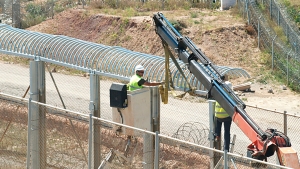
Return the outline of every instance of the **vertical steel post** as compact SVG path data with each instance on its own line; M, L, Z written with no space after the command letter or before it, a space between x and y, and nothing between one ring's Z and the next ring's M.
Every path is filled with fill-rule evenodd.
M277 17L277 24L279 27L280 23L280 10L278 10L277 15L278 19Z
M148 87L150 88L150 92L151 110L151 117L152 121L151 122L152 130L153 132L158 131L160 131L160 96L159 89L156 85L155 87Z
M153 143L154 143L153 137L152 135L148 133L144 133L143 136L143 169L152 169L154 168L153 164L154 166L154 147Z
M289 55L292 50L292 49L288 52L287 57L287 87L289 83L289 65L288 67L289 63Z
M214 115L215 113L215 105L216 101L214 100L209 100L209 123L210 129L209 136L210 144L210 148L214 148L219 149L221 148L221 140L217 142L214 139L215 121ZM220 158L221 157L217 157L217 155L212 151L210 151L210 168L213 169L218 162Z
M28 123L27 138L27 150L26 165L26 169L30 169L30 162L31 152L30 154L31 150L31 110L32 102L31 104L32 98L29 98L28 105Z
M283 119L285 120L283 121L284 127L284 134L287 135L287 111L284 111L284 115L283 113L284 117Z
M13 0L12 3L12 26L16 28L21 28L20 9L20 0Z
M36 104L31 104L31 109L30 111L31 117L28 117L31 119L31 123L29 127L30 131L30 143L31 163L30 161L31 167L29 167L33 169L46 168L46 142L45 125L46 117L44 109ZM45 91L45 67L44 62L37 60L30 62L30 98L34 101L44 103L46 102Z
M274 42L277 36L276 34L272 41L272 70L274 70Z
M92 145L93 141L93 116L91 112L89 115L89 131L88 146L88 169L91 169L93 164L92 165L93 157L93 143Z
M155 138L155 154L154 165L154 169L159 169L159 147L160 149L159 144L159 131L154 132L156 133Z
M269 8L270 12L270 17L272 20L272 0L270 0L270 10Z
M100 80L99 75L95 74L95 72L91 72L90 75L90 114L91 114L95 117L99 117L100 119ZM90 166L93 167L91 168L97 169L101 163L102 159L101 158L101 145L100 132L101 134L100 122L96 120L91 120L93 121L92 126L92 138L91 136L92 142L92 148L93 146L92 153L93 157L91 162L94 164Z
M260 15L258 22L258 50L260 47L260 20L261 16Z
M246 4L247 18L248 24L250 24L250 19L248 6L249 0L246 0Z
M224 150L224 169L228 169L228 153L227 155L228 151L226 150Z
M153 87L149 87L150 91L150 98L151 118L150 124L153 132L159 131L160 127L160 97L159 90L157 86ZM152 169L154 168L154 164L155 148L154 149L155 141L152 134L144 133L143 151L143 155L144 169Z

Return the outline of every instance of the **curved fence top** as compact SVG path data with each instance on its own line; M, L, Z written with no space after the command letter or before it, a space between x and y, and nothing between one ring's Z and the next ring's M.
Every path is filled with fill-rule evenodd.
M130 77L134 74L134 68L137 64L141 64L145 66L146 71L144 75L149 81L161 81L164 79L165 69L164 65L165 61L165 57L156 56L132 51L121 47L113 46L107 46L60 35L53 35L36 32L14 28L4 24L0 24L0 53L4 53L47 62L87 72L118 79L129 81ZM188 86L173 62L170 59L170 69L175 88L181 90L188 90ZM222 66L216 66L223 76L226 74L232 77L243 77L250 78L250 76L245 70L238 68L233 68ZM192 86L202 90L206 90L202 84L191 74L182 61L178 60L178 62Z

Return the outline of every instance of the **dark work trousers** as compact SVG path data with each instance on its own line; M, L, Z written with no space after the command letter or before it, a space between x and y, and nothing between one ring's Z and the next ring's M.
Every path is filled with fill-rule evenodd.
M222 123L224 123L224 147L225 145L224 150L225 150L229 151L230 137L230 129L232 121L232 118L230 116L226 118L216 118L215 137L216 136L220 136L221 134Z

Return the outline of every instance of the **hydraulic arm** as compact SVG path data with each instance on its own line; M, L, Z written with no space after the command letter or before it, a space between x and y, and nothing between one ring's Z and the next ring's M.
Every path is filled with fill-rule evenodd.
M264 132L249 116L245 110L246 106L243 102L224 82L224 76L221 75L210 60L205 55L188 37L183 37L164 16L162 13L154 14L153 19L155 24L156 32L160 37L163 43L170 47L187 66L190 71L204 86L208 91L208 98L214 98L226 111L232 118L233 120L248 137L252 142L247 148L252 157L261 160L273 155L275 151L277 151L279 147L290 147L291 145L287 136L273 129L269 129ZM281 162L282 165L287 165L282 162ZM297 162L299 162L297 156Z

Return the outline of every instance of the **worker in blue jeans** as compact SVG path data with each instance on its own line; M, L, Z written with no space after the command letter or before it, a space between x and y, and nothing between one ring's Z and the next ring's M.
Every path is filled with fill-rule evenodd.
M229 151L230 139L230 131L232 120L232 119L220 105L218 102L216 102L215 107L215 116L216 120L215 133L215 140L218 141L220 140L221 131L222 125L223 122L224 124L224 150L225 150ZM231 88L232 88L232 86L230 82L226 81L225 83Z

